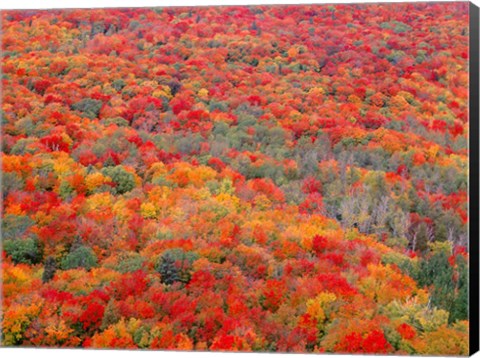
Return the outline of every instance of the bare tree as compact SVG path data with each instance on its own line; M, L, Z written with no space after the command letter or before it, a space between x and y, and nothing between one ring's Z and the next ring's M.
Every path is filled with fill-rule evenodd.
M385 231L388 218L389 209L390 205L390 198L387 196L382 196L378 204L373 208L372 213L372 217L374 220L374 230L378 233Z
M457 244L457 239L455 236L455 230L453 227L449 227L448 230L447 236L447 240L450 244L451 248L451 254L453 254L453 251L455 247Z
M369 202L364 197L357 200L356 204L357 210L357 220L359 231L363 233L369 234L372 222L372 217L370 213Z
M340 173L340 177L342 188L342 193L346 193L347 191L347 184L348 186L347 177L347 170L351 165L353 161L353 153L349 153L351 154L341 156L339 160L340 167L339 169Z
M428 225L427 227L426 234L428 243L432 243L434 241L435 237L434 232L435 234L435 231L433 225Z
M465 234L459 234L458 237L457 241L457 245L459 245L464 246L468 248L469 244L468 236Z
M398 209L396 213L395 213L391 222L391 226L393 231L393 235L394 237L403 238L407 238L409 229L411 224L410 222L410 218L409 214L399 209Z
M408 237L410 246L412 251L414 251L416 250L417 240L418 231L418 227L416 227Z
M343 228L351 228L354 224L356 221L356 199L351 195L344 200L342 202L340 206L340 211L342 224Z

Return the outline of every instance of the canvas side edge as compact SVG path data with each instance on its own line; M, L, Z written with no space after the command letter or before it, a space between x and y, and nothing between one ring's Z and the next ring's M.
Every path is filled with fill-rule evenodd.
M470 1L469 12L469 123L469 162L469 232L470 258L469 273L470 279L469 301L470 331L469 338L470 356L479 351L479 241L479 8Z

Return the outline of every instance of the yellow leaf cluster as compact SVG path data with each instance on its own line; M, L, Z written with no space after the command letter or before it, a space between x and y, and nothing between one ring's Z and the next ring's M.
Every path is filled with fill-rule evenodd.
M109 179L99 172L98 172L87 175L85 179L85 185L86 185L89 192L92 192L97 188L109 181Z
M154 218L157 216L157 212L155 206L155 205L150 202L145 202L141 204L141 215L145 218Z
M101 210L104 208L110 208L112 205L112 197L110 193L97 193L99 194L94 194L87 199L87 204L90 211Z
M45 328L46 338L45 344L50 346L54 346L63 345L67 340L69 344L73 343L71 341L73 334L74 330L66 325L65 320L60 320L57 324L48 326ZM74 339L80 341L80 338L74 336Z
M271 201L267 198L267 196L263 194L260 194L256 196L254 200L255 206L260 210L265 210L269 209L272 205Z
M319 295L312 299L310 299L306 302L307 308L306 312L312 317L316 319L320 323L324 322L327 317L326 316L325 309L332 303L336 301L337 297L333 293L327 292L323 292L319 294Z
M207 89L203 88L198 91L198 96L203 99L206 99L208 97L209 91Z
M37 317L41 311L42 302L39 298L30 304L24 303L14 303L10 305L3 315L3 321L2 325L3 335L3 345L8 346L15 345L21 341L23 337L23 334L35 317Z

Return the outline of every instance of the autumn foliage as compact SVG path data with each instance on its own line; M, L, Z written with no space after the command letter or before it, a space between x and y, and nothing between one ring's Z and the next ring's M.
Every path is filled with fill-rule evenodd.
M468 354L468 3L421 3L321 5L23 11L2 11L2 284L1 340L3 345L145 349L457 355Z

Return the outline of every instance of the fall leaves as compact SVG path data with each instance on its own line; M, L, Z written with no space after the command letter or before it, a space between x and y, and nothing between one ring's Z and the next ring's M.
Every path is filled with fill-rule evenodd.
M466 32L468 12L465 4L419 4L322 6L123 9L22 12L3 12L3 117L2 150L4 312L1 320L4 345L195 350L428 354L467 354L468 345L468 244L467 52Z

